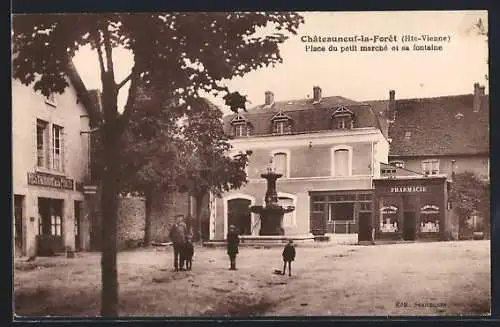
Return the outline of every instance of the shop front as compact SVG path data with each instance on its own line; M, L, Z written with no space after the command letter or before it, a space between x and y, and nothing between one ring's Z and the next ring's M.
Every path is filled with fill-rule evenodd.
M375 240L401 240L412 241L420 239L439 240L447 240L451 231L450 217L448 205L448 185L446 177L412 177L407 176L374 180L375 193L374 200L373 223Z
M359 190L335 191L309 191L311 204L310 206L311 210L310 214L311 220L311 232L315 235L324 235L325 233L340 234L353 234L360 233L364 235L367 228L370 224L372 217L373 190Z

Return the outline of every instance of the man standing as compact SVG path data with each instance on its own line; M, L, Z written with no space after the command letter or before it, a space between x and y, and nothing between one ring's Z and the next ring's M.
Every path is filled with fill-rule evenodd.
M175 271L183 270L184 262L182 252L187 236L187 229L186 225L183 220L184 220L183 215L176 215L175 222L171 228L169 232L169 237L173 244L174 254L174 267Z
M230 259L230 270L236 270L236 255L238 254L239 238L238 233L235 227L236 226L231 225L230 227L229 225L229 230L227 236L227 253Z

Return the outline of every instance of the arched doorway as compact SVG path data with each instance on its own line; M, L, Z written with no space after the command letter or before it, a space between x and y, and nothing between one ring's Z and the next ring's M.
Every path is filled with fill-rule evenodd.
M251 213L249 209L251 205L251 200L242 198L237 198L228 200L228 210L227 212L228 216L227 225L234 225L238 230L240 235L251 235L251 228L252 230L251 221Z

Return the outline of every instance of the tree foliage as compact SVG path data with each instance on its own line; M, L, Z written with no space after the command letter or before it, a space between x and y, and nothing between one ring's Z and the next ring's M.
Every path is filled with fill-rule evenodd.
M124 154L121 149L124 134L134 111L138 108L135 103L140 86L154 88L159 99L173 99L180 98L187 102L192 98L197 98L200 91L212 93L233 94L224 84L226 80L243 75L258 68L276 64L282 61L278 47L286 38L285 33L295 34L303 19L299 14L288 12L238 12L234 13L214 12L205 13L191 12L168 13L50 14L17 15L12 18L13 33L13 77L47 96L54 92L62 93L68 85L65 76L69 61L81 47L90 45L98 54L96 69L100 74L102 86L103 122L99 129L103 150L103 173L101 210L103 217L101 316L118 316L118 287L116 257L116 243L118 196L124 175L121 170ZM133 63L130 73L121 81L116 80L113 50L118 47L125 48L133 54ZM244 96L226 97L226 102L233 111L245 108ZM129 87L126 103L122 111L118 110L118 92L127 83ZM265 32L267 26L271 32Z
M450 199L459 216L460 226L465 226L465 221L475 213L477 213L484 218L485 222L489 222L490 216L490 183L482 179L476 174L470 171L465 172L455 174L450 194Z

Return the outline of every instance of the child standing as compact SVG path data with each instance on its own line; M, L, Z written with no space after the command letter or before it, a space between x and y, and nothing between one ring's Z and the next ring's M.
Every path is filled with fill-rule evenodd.
M183 253L186 266L186 270L191 270L192 268L192 260L194 253L194 247L190 236L188 238L185 244Z
M227 253L230 259L230 270L236 270L236 255L238 254L239 238L238 234L236 230L235 226L231 225L230 227L229 225L229 230L227 236Z
M293 244L293 240L289 240L288 244L285 246L282 255L284 263L282 274L283 275L285 275L286 266L288 265L289 276L291 276L291 262L294 261L296 254L295 248Z

